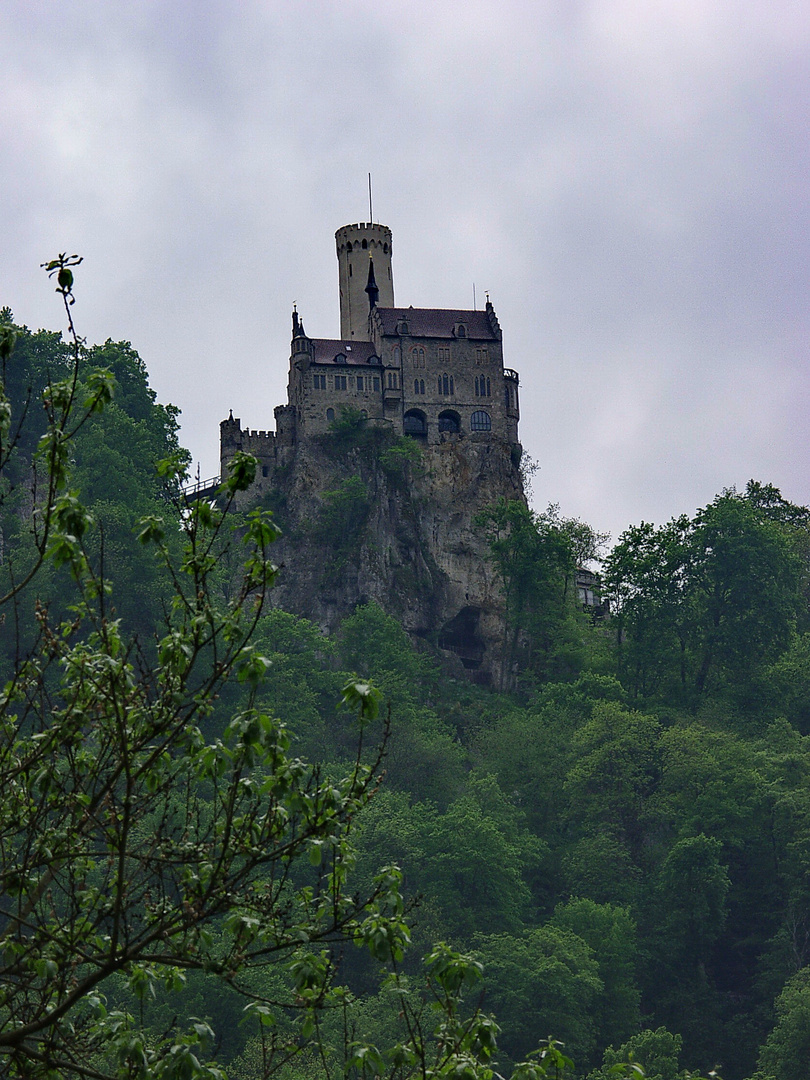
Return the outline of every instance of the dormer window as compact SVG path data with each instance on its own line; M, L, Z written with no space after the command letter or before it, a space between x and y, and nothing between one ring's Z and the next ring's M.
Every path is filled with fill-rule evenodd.
M454 324L453 333L456 338L466 338L467 334L465 324L461 323Z
M344 353L338 353L334 359L335 363L340 364L346 364L347 358Z
M396 333L400 335L409 335L409 327L408 322L404 319L402 319L397 322L396 327Z

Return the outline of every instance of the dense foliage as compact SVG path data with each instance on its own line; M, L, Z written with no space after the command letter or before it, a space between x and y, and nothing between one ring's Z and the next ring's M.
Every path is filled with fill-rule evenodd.
M271 582L273 522L200 505L185 510L176 485L183 465L174 412L155 403L143 364L129 345L110 343L92 350L17 326L13 354L7 346L2 454L3 694L0 704L0 1052L5 1075L106 1077L219 1075L254 1080L279 1070L283 1076L492 1077L492 1069L528 1080L554 1074L604 1080L628 1058L643 1063L649 1077L670 1080L720 1064L725 1080L798 1080L807 1076L810 993L810 631L807 596L810 515L764 484L724 493L693 518L627 530L605 562L613 617L595 619L575 602L574 573L604 540L581 523L503 503L481 518L504 589L505 649L524 674L510 694L454 681L377 606L360 607L330 639L306 621L257 601ZM340 543L366 496L350 475L329 497ZM222 489L225 503L250 476L246 459ZM378 788L378 747L385 746L385 782Z

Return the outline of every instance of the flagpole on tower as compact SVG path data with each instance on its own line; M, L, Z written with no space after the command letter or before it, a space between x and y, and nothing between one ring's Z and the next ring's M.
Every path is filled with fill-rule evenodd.
M369 223L373 224L372 197L372 179L370 171L368 174L369 206Z

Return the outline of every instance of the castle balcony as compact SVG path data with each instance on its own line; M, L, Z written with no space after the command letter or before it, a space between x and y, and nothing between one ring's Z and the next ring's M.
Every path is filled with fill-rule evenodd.
M513 369L507 368L503 369L505 379L509 379L519 384L519 374Z
M219 475L205 480L198 479L187 485L183 485L182 492L187 502L204 501L215 501L221 484L221 478Z

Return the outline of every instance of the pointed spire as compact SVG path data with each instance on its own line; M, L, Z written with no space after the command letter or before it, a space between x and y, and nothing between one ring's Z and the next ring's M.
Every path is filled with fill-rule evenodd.
M369 309L373 310L377 303L379 296L379 289L376 283L373 264L373 258L369 255L369 272L367 285L365 289L369 299Z
M294 301L292 316L292 337L294 338L298 336L299 332L299 319L297 311L296 303Z

